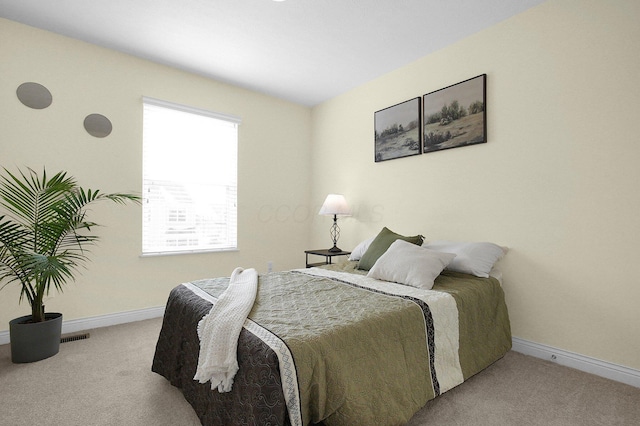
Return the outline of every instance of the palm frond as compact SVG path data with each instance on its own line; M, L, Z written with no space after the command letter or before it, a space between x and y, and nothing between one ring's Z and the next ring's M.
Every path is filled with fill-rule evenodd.
M2 176L0 183L0 204L10 212L15 219L26 226L46 220L51 213L50 207L57 202L62 195L74 189L77 185L73 178L67 178L64 172L57 173L51 179L47 179L45 170L41 179L31 168L28 175L21 171L19 177L5 169L7 176Z

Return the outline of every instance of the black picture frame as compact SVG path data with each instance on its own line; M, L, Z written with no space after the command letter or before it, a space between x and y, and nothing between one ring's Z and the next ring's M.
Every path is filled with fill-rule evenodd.
M427 153L454 148L478 144L487 142L486 101L486 73L433 92L423 95L422 138L422 153Z
M422 131L421 122L421 98L417 97L400 103L375 112L374 115L374 156L375 162L379 162L399 158L421 154L421 149L422 145L421 138Z

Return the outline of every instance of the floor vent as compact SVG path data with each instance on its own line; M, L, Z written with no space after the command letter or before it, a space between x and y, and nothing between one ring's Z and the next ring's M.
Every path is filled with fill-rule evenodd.
M72 342L73 341L88 339L91 335L88 333L84 333L82 334L78 334L69 336L65 336L61 337L60 343Z

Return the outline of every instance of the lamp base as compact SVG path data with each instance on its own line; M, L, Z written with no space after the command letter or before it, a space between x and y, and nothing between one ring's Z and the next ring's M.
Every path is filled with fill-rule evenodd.
M330 229L330 234L332 238L333 243L333 247L329 249L328 248L328 252L335 253L343 251L341 249L337 247L337 242L339 238L340 234L340 229L338 225L337 224L337 216L335 213L332 227Z

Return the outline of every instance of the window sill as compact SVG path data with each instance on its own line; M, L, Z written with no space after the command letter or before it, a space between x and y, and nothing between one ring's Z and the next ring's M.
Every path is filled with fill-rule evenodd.
M240 250L237 248L230 248L228 249L216 249L194 250L175 251L167 252L159 252L143 253L139 255L140 258L153 257L167 256L182 255L205 254L214 253L238 252Z

